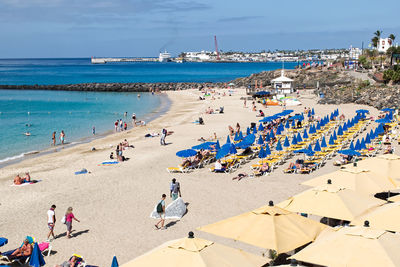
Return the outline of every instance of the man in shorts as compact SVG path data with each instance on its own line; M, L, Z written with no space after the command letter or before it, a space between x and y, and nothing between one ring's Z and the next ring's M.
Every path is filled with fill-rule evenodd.
M47 240L49 243L50 239L50 236L52 236L54 240L55 239L54 230L54 228L56 220L55 211L56 205L53 204L50 209L49 209L47 213L48 219L48 224L49 232L47 236Z
M171 197L173 201L177 199L179 195L180 198L181 196L180 185L179 181L178 183L174 177L172 180L172 182L170 186L170 197Z
M165 226L164 228L165 218L165 200L166 196L167 195L163 194L161 199L158 203L156 207L157 212L161 219L160 220L155 226L157 230L160 229L165 230L166 228ZM161 227L159 227L159 225L161 222Z

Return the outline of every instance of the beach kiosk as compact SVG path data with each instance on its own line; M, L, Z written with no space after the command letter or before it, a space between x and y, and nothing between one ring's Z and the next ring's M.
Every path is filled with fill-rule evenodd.
M272 86L275 91L277 95L288 94L292 93L293 91L294 86L293 85L293 80L289 78L284 76L284 70L281 71L281 76L272 80L271 82Z

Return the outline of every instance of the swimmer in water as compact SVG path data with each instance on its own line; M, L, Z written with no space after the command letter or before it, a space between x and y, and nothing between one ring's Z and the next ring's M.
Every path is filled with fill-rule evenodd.
M138 94L137 97L140 98L141 96L142 95Z
M26 136L30 136L32 134L30 132L26 132L24 133Z

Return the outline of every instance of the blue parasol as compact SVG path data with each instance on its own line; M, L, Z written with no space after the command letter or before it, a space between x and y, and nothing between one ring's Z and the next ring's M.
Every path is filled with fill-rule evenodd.
M268 142L270 141L270 135L268 132L265 137L265 141Z
M290 147L290 145L288 137L286 135L283 146L286 147Z
M230 136L228 135L226 140L226 144L230 144L231 143Z
M216 151L217 150L221 149L221 147L218 139L215 146Z
M264 143L264 141L261 135L260 134L257 144L259 145L263 145Z
M230 148L230 146L229 145L225 145L221 147L216 154L216 159L220 159L225 157L229 154Z
M296 135L293 135L292 141L292 145L297 145L298 141L297 140Z
M294 153L302 153L307 155L310 156L315 154L315 152L311 150L307 149L302 149L298 150L295 150Z
M176 155L179 157L183 157L185 158L195 156L197 153L197 151L193 149L185 149L187 150L182 150L177 152Z
M271 155L271 153L269 145L266 145L265 150L265 152L267 156Z
M303 135L303 139L308 139L309 137L306 129L304 129Z
M337 134L338 136L342 136L343 134L343 129L341 125L340 125L338 129Z
M354 144L352 140L349 147L350 150L355 150Z
M265 150L263 148L262 146L259 152L258 157L262 159L267 157Z
M336 130L334 130L333 135L334 140L337 140Z
M282 151L283 149L280 141L279 139L276 146L276 150L278 151Z
M261 124L263 123L260 123L258 129L260 131L264 131L265 127Z
M281 135L282 132L281 131L280 127L278 127L276 133L276 135Z
M364 138L362 138L360 147L361 149L362 150L367 149L366 144Z
M369 111L365 109L358 109L360 110L356 110L356 113L364 114L369 113Z
M0 237L0 247L8 243L8 239L6 238Z
M192 149L198 150L205 149L211 149L211 145L212 146L217 144L214 142L206 142L201 144L200 144L192 147Z
M354 150L358 151L361 150L361 144L359 139L357 139L357 141L354 147Z
M321 149L320 145L319 140L317 140L315 146L314 145L314 150L312 151L319 152L321 151Z
M112 262L111 267L119 267L119 266L116 256L114 256Z
M362 155L358 152L354 150L348 149L346 150L341 150L337 152L340 154L354 156L360 156Z
M247 135L251 134L251 132L249 127L247 127L246 134Z
M365 139L365 144L371 144L371 140L370 135L368 132Z
M289 120L286 120L285 128L288 129L290 128Z
M293 118L291 126L293 128L295 128L295 120Z
M303 142L300 132L298 132L297 137L297 142L299 143Z
M322 137L321 144L321 148L323 148L327 147L327 145L325 137L326 136Z
M315 114L314 108L312 108L311 113L312 116L316 115Z
M40 267L45 265L45 262L42 254L39 248L38 243L35 243L34 246L32 253L30 257L29 264L29 266L36 267Z

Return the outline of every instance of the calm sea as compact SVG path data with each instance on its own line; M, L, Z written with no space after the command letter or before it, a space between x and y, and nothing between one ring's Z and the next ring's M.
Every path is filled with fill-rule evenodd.
M160 96L142 93L140 98L134 93L80 92L52 91L24 91L0 90L0 166L11 160L24 157L24 153L32 151L43 150L50 147L52 131L57 131L57 142L59 142L59 133L64 130L67 142L71 143L80 142L92 137L92 127L95 126L97 134L103 134L113 130L113 124L118 118L130 122L129 118L134 111L140 119L148 120L160 112L160 104L169 102ZM15 85L88 83L93 82L223 82L266 70L274 70L282 67L282 63L275 62L265 63L149 63L119 63L99 65L92 65L89 59L0 59L0 84L11 84ZM285 63L285 68L289 69L295 67L298 63ZM128 118L124 118L124 112L128 112ZM26 136L24 132L30 132L31 136Z

